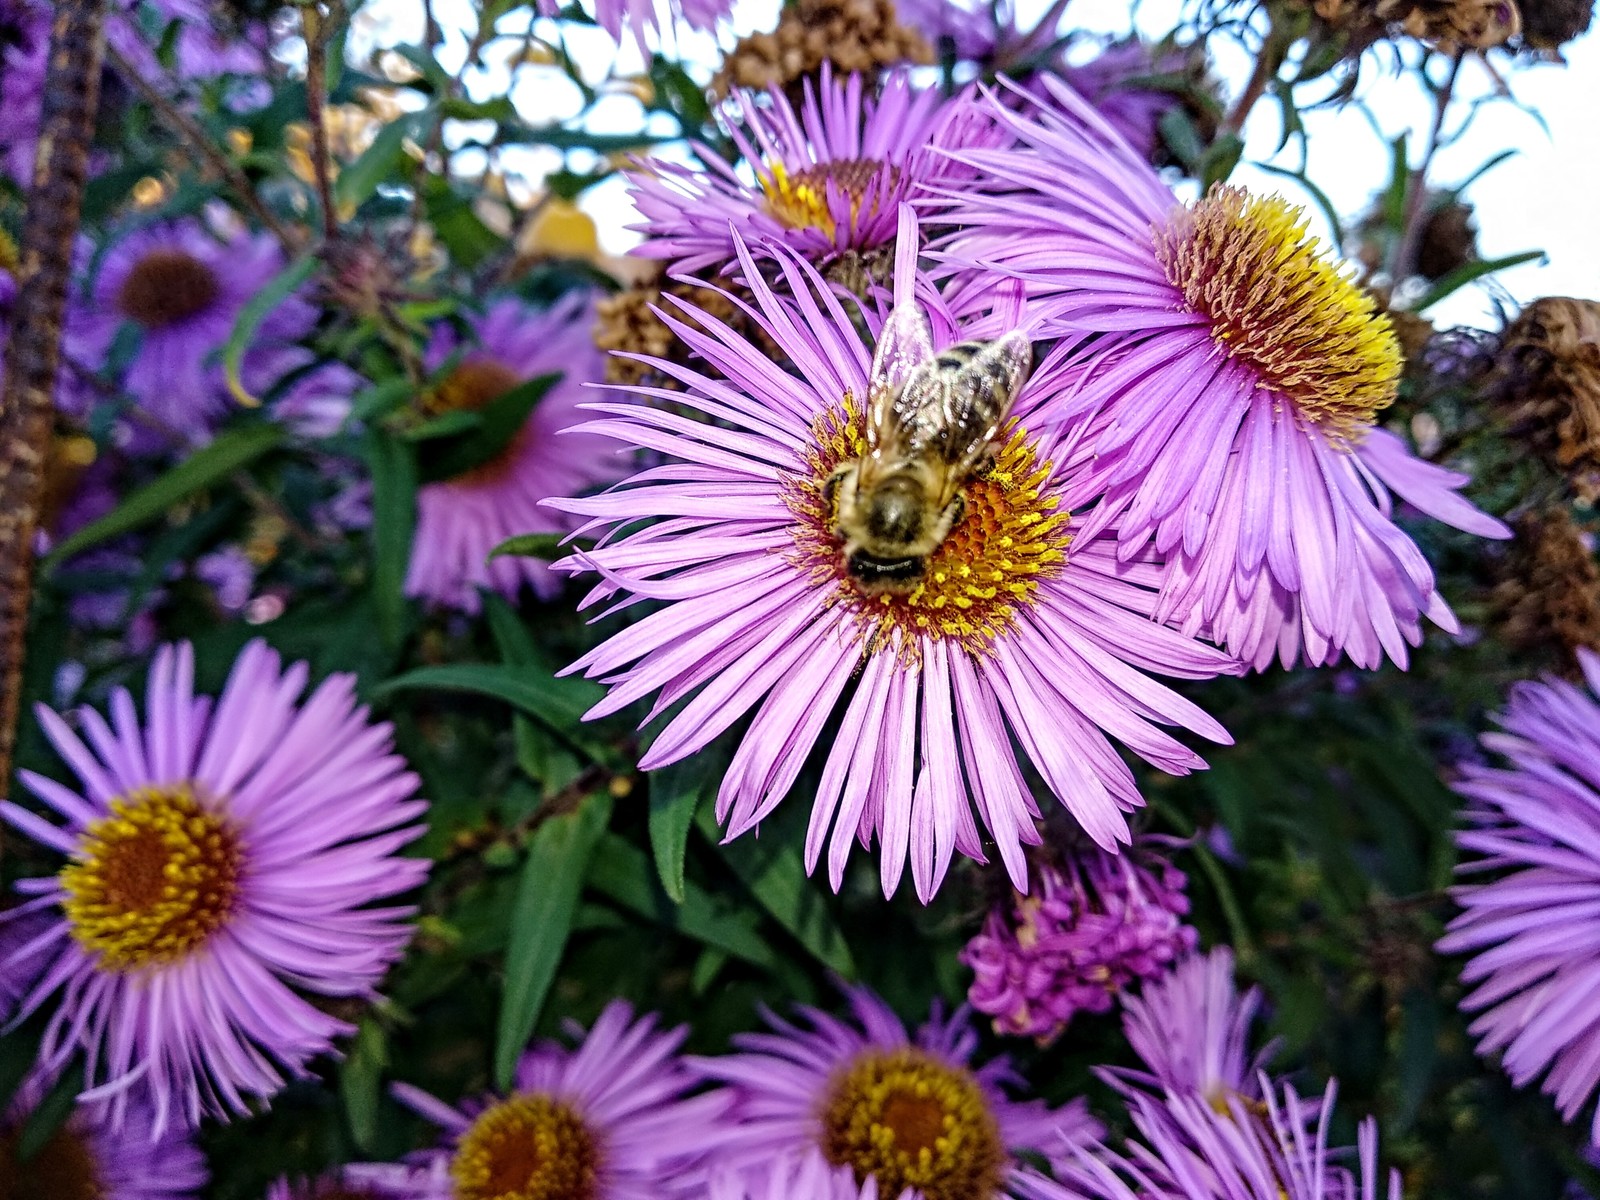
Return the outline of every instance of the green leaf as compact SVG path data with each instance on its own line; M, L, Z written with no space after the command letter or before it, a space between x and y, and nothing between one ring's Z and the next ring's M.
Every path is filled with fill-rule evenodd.
M510 666L524 668L540 665L540 657L534 641L514 610L500 595L484 587L480 592L491 632L502 659ZM549 763L545 745L530 719L519 711L513 716L513 736L519 766L529 778L544 780Z
M286 434L277 424L263 422L244 425L227 431L146 486L135 491L109 513L62 540L40 566L46 573L81 551L158 520L184 499L221 481L280 445Z
M583 715L603 694L599 686L585 680L547 675L536 668L504 664L483 664L461 663L422 667L387 681L375 689L374 695L381 697L397 691L418 689L467 692L499 699L538 719L556 732L570 738L583 719Z
M15 1160L24 1165L34 1159L45 1147L74 1111L77 1094L82 1091L84 1080L81 1066L76 1066L59 1077L49 1091L28 1116L15 1146Z
M650 877L650 868L644 853L619 835L607 834L591 862L587 883L612 901L663 926L758 967L771 968L777 959L773 950L751 927L751 914L728 908L720 899L692 882L685 882L681 900L674 902Z
M439 239L456 263L470 270L478 266L486 259L504 249L507 242L485 224L473 209L471 198L456 191L444 178L430 176L423 182L422 191L425 213Z
M712 756L701 754L652 772L650 778L649 834L657 871L667 895L680 904L684 898L684 872L687 840L697 810L704 800L714 795L719 781L718 761Z
M1213 184L1225 181L1237 165L1243 152L1244 143L1236 134L1221 134L1205 151L1200 160L1200 173L1202 188L1207 189Z
M532 378L500 395L475 415L478 419L477 426L439 447L430 447L425 462L424 478L429 481L454 478L492 460L509 446L512 440L525 426L534 408L562 375L551 373Z
M270 281L243 306L236 319L223 352L223 360L226 385L237 402L246 407L259 407L261 401L244 388L241 378L242 361L264 319L310 278L319 265L317 257L307 255L292 262Z
M394 375L357 394L352 401L352 419L361 422L366 422L385 415L397 408L417 392L416 385L404 375Z
M550 818L539 827L530 843L511 917L504 992L499 1017L494 1054L495 1078L502 1091L510 1089L517 1061L532 1034L565 949L590 856L610 821L612 802L608 793L602 791L587 798L577 811Z
M584 539L574 539L572 543L564 545L566 535L555 533L532 533L513 536L500 543L491 550L488 556L490 560L504 555L535 558L547 561L554 561L567 555L574 548L592 548L594 542Z
M373 485L373 529L374 549L373 590L380 635L389 647L398 647L404 638L407 613L404 585L411 552L416 515L417 467L413 448L401 440L373 430L367 436L365 450Z
M1542 250L1533 250L1493 259L1468 263L1456 268L1434 283L1416 304L1413 311L1422 312L1471 282L1502 270L1526 263L1543 259L1545 255Z
M420 143L428 137L437 115L431 108L419 112L405 114L383 127L365 151L353 162L341 169L333 186L335 205L343 219L348 219L384 182L397 179L412 160L405 147L406 142Z
M830 913L822 891L811 883L806 874L798 843L745 837L722 847L727 863L766 911L823 965L846 977L855 976L855 965L841 930ZM715 815L707 808L699 813L696 823L704 836L715 844L721 839Z
M1171 109L1158 120L1158 129L1167 147L1185 168L1191 171L1195 170L1205 154L1205 145L1188 114L1179 106Z
M376 1147L383 1074L389 1063L387 1036L381 1025L369 1017L362 1020L349 1052L339 1068L339 1089L352 1136L357 1146L366 1153L372 1153Z

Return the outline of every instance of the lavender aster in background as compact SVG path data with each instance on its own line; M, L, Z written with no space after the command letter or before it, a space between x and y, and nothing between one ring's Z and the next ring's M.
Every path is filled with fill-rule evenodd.
M0 917L0 929L31 914L50 913L47 928L0 960L0 970L43 952L51 964L19 1005L22 1017L56 1001L41 1047L41 1069L54 1073L80 1048L86 1056L87 1099L104 1097L114 1125L138 1105L150 1108L155 1130L248 1111L251 1100L267 1098L352 1028L303 996L367 998L410 939L409 908L371 905L416 887L427 875L428 861L398 856L418 834L426 803L412 798L418 781L391 750L392 731L355 704L353 675L331 676L301 702L309 673L304 663L283 670L277 655L257 640L241 653L218 700L193 695L193 657L188 645L160 650L151 669L143 720L125 689L112 693L109 722L93 709L78 713L82 736L51 710L37 709L43 731L80 780L77 787L24 770L20 781L66 822L59 826L14 803L0 801L0 816L20 832L70 859L57 875L19 881L26 903Z
M1104 120L1142 159L1152 160L1161 146L1160 124L1165 115L1181 106L1180 98L1174 91L1148 85L1145 81L1156 76L1175 76L1184 72L1190 57L1182 48L1162 50L1135 38L1106 45L1096 55L1079 65L1062 65L1057 69L1061 78L1098 113ZM1036 85L1033 92L1048 103L1049 90Z
M615 40L620 41L625 28L648 60L651 52L650 44L679 23L702 32L711 32L730 15L733 0L593 0L592 17ZM535 0L539 15L550 17L557 15L563 6L560 0Z
M803 107L797 112L781 90L735 93L726 109L728 131L755 184L708 147L698 147L705 171L651 159L628 175L646 239L635 253L671 261L675 270L691 273L724 269L735 260L734 231L759 255L770 245L786 246L820 267L848 254L886 279L901 204L970 172L939 149L994 142L993 128L964 97L945 101L938 89L915 87L906 71L891 72L874 98L858 73L837 77L825 62L817 82L806 78Z
M490 1096L454 1108L407 1084L394 1087L396 1097L445 1131L447 1143L400 1165L363 1164L345 1169L347 1181L392 1189L412 1187L408 1200L502 1200L507 1196L625 1200L657 1200L678 1195L679 1180L699 1169L705 1130L716 1125L726 1108L727 1098L717 1095L688 1096L696 1081L676 1053L688 1030L659 1031L654 1016L636 1017L623 1001L609 1004L587 1034L571 1023L567 1032L581 1043L573 1050L555 1042L541 1042L522 1055L510 1096Z
M1600 703L1600 654L1578 650L1587 688L1552 678L1515 685L1499 722L1505 732L1484 734L1483 746L1508 760L1503 768L1465 763L1455 789L1468 800L1467 828L1456 835L1468 875L1499 872L1493 880L1463 884L1453 892L1462 909L1437 947L1442 953L1471 955L1461 974L1471 989L1461 1006L1477 1016L1470 1027L1482 1055L1499 1055L1503 1068L1520 1087L1544 1075L1542 1087L1568 1122L1594 1098L1600 1078L1600 932L1594 917L1600 910ZM1600 1143L1599 1113L1589 1129L1591 1142Z
M119 331L127 324L136 328L140 338L122 383L148 415L188 441L202 436L227 402L218 359L242 308L284 268L283 251L271 237L243 232L217 236L193 218L138 230L110 246L82 298L81 321L70 323L64 349L77 363L103 364ZM292 296L266 317L257 335L258 344L287 341L309 332L315 313L304 300Z
M598 418L582 429L662 454L664 461L603 496L552 503L591 520L583 532L624 530L642 520L659 520L556 565L604 576L584 604L627 593L667 602L569 667L603 679L612 692L590 715L599 717L660 691L654 714L682 699L688 702L658 734L640 764L646 771L683 759L753 712L716 799L730 839L756 827L788 794L836 706L845 710L822 771L805 848L808 869L828 850L829 880L839 888L853 841L879 838L882 889L892 895L909 858L918 897L932 897L956 850L984 861L980 818L1018 890L1028 886L1023 844L1039 842L1039 810L1012 748L1013 735L1053 795L1106 850L1129 838L1124 813L1142 804L1134 777L1106 737L1114 735L1155 766L1181 775L1203 761L1156 725L1173 722L1221 742L1227 733L1199 709L1141 672L1203 678L1236 669L1220 652L1150 621L1156 567L1117 560L1113 538L1080 535L1075 511L1093 499L1080 463L1057 459L1031 426L1039 399L1053 387L1047 362L1023 390L988 475L967 485L964 516L928 560L923 583L906 595L869 595L847 570L825 492L832 472L865 449L863 417L873 387L894 387L913 364L933 357L935 341L912 297L917 238L909 209L902 209L894 316L865 316L879 340L877 371L851 317L809 264L781 252L782 270L794 302L775 296L741 244L742 273L753 289L753 316L773 338L792 375L726 324L692 306L665 321L722 379L659 359L640 359L684 385L682 392L635 386L639 397L661 396L711 419L698 420L640 401L596 403ZM946 326L938 345L958 337Z
M1167 559L1157 617L1212 636L1259 670L1272 661L1326 665L1346 653L1358 666L1375 667L1386 654L1402 667L1426 617L1452 632L1459 629L1420 550L1392 520L1391 491L1430 516L1482 537L1507 537L1510 531L1454 494L1468 479L1412 457L1401 440L1373 423L1396 392L1402 357L1387 319L1309 235L1305 215L1283 200L1219 186L1191 205L1181 205L1150 167L1069 89L1046 80L1055 102L1018 116L995 102L990 110L1019 140L1020 148L959 153L980 172L980 185L952 198L945 217L964 227L944 245L951 271L976 273L978 304L997 268L1025 280L1044 335L1079 343L1076 377L1051 410L1066 423L1097 413L1104 423L1092 441L1107 498L1082 529L1086 537L1116 523L1122 556L1150 544Z
M20 1153L26 1122L48 1095L47 1077L35 1073L23 1083L0 1118L0 1195L18 1200L182 1200L198 1197L207 1180L205 1160L186 1129L158 1129L147 1106L137 1103L128 1106L118 1123L111 1122L106 1105L79 1105L32 1156L24 1160Z
M718 1169L742 1174L754 1195L762 1196L775 1171L799 1157L820 1153L832 1166L852 1168L858 1186L875 1179L879 1197L895 1198L908 1187L925 1200L996 1199L1026 1195L1025 1182L1038 1175L1018 1154L1063 1161L1104 1132L1080 1098L1059 1108L1012 1098L1022 1081L1003 1056L980 1065L975 1059L978 1040L964 1009L945 1020L937 1010L913 1036L882 1000L863 988L847 989L851 1017L842 1020L814 1008L799 1008L800 1021L791 1023L769 1014L772 1031L736 1037L736 1053L694 1061L705 1077L726 1087L732 1099L731 1112L718 1126L702 1134Z
M1190 958L1159 979L1147 983L1139 995L1125 998L1123 1027L1129 1043L1144 1063L1145 1070L1107 1070L1121 1091L1140 1087L1150 1093L1195 1094L1214 1107L1225 1104L1231 1094L1259 1101L1261 1069L1276 1049L1275 1041L1250 1052L1250 1028L1261 1005L1261 989L1253 987L1240 994L1235 982L1233 953L1225 946Z
M418 519L404 591L469 613L479 610L478 587L490 587L511 598L526 584L543 600L557 595L561 580L544 562L521 556L488 557L496 545L517 534L566 532L572 524L541 504L550 496L570 496L617 479L629 466L611 441L572 429L580 420L586 385L604 378L603 357L589 338L592 315L588 297L577 296L541 313L512 298L501 299L473 323L474 341L448 376L420 401L425 415L481 411L516 387L548 373L561 376L540 399L523 426L496 456L451 478L425 484L418 492ZM424 356L429 368L440 368L457 348L453 335L440 331Z
M1129 1111L1137 1131L1121 1153L1103 1144L1078 1153L1073 1163L1058 1170L1058 1182L1041 1181L1024 1191L1027 1200L1401 1200L1400 1175L1392 1171L1384 1188L1377 1162L1377 1125L1371 1117L1360 1123L1355 1170L1339 1164L1347 1150L1329 1146L1329 1125L1337 1088L1331 1082L1322 1098L1306 1103L1287 1085L1280 1093L1263 1082L1264 1101L1252 1105L1235 1096L1216 1106L1194 1095L1134 1096Z
M1197 932L1183 921L1189 910L1185 875L1143 841L1115 855L1088 843L1055 855L1048 848L1031 855L1028 893L1011 891L1007 900L991 910L981 933L969 942L961 958L975 973L967 996L973 1008L994 1018L996 1032L1054 1040L1078 1012L1108 1013L1122 991L1141 980L1157 979L1197 946Z
M897 1196L879 1188L876 1176L858 1183L855 1171L848 1165L833 1167L819 1151L814 1151L782 1161L762 1178L753 1180L736 1171L724 1171L714 1175L705 1200L924 1200L914 1189L906 1189Z

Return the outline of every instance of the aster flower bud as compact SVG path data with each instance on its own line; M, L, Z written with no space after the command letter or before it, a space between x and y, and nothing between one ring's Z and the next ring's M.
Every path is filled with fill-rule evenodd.
M1111 855L1088 843L1056 860L1035 861L1030 868L1030 893L1011 892L1007 900L991 910L981 933L966 947L961 959L976 972L968 997L974 1008L993 1017L997 1032L1033 1036L1047 1043L1062 1032L1077 1012L1109 1012L1117 995L1132 983L1164 974L1173 962L1195 950L1197 932L1182 921L1189 910L1184 874L1150 848L1149 841Z

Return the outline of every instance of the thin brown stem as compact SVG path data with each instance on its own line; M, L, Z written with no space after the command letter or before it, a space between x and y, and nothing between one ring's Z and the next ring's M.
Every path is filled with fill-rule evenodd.
M1397 285L1413 273L1427 214L1426 209L1427 177L1434 157L1441 143L1443 127L1465 52L1458 50L1452 59L1445 81L1436 92L1434 115L1422 163L1411 175L1408 181L1402 231L1389 264L1389 274L1393 285Z
M302 7L303 29L307 50L307 110L311 133L313 168L322 213L324 240L331 244L339 239L340 226L333 195L331 157L326 118L328 45L342 15L342 5L335 0L324 14L320 4L313 0Z
M1290 42L1275 28L1268 32L1257 54L1252 72L1243 90L1218 127L1218 136L1238 135L1256 105L1276 79L1285 59Z
M112 45L107 47L107 57L119 76L157 113L163 123L185 143L227 186L241 205L291 253L296 249L298 240L296 233L282 223L261 201L252 182L242 169L227 156L195 119L172 101L169 92L153 83Z
M21 704L23 656L32 587L34 545L43 500L45 463L54 419L53 398L59 366L60 338L78 231L103 60L105 0L61 0L55 5L34 170L23 230L14 323L6 350L6 381L0 395L0 795L8 790Z

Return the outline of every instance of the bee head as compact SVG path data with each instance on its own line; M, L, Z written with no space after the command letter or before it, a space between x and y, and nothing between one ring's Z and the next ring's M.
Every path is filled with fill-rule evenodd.
M925 529L930 515L925 488L919 479L907 472L890 476L877 485L866 498L864 521L865 530L874 542L881 546L912 547L924 540Z

